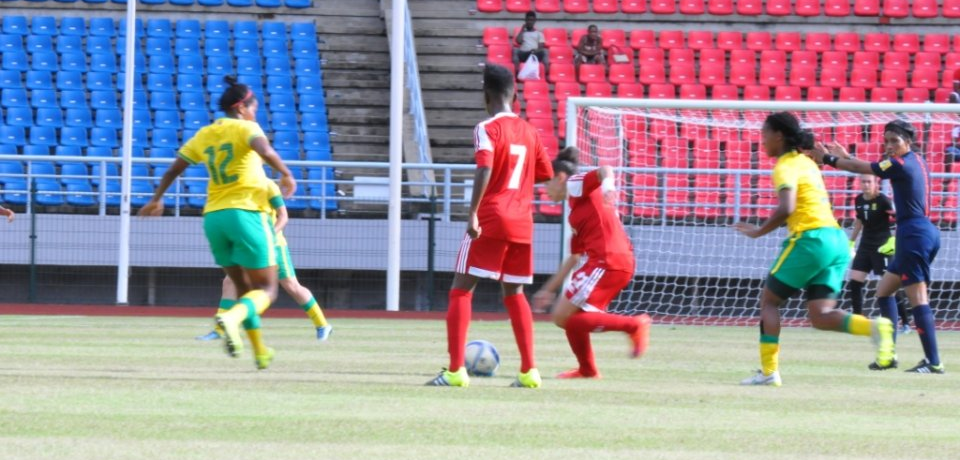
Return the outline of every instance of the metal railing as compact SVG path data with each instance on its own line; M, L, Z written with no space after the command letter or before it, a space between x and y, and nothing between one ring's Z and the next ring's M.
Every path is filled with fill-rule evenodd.
M414 137L418 147L418 157L420 163L431 163L432 159L429 150L429 139L427 123L422 96L415 42L410 11L407 2L403 2L404 6L405 33L404 42L404 58L406 69L406 86L409 93L409 110L413 119Z

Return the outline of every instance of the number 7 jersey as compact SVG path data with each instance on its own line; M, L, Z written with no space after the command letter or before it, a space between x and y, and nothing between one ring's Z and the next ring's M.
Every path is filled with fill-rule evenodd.
M533 188L535 183L550 179L553 175L552 166L537 131L532 125L510 112L502 112L476 125L474 135L476 164L478 168L487 167L491 170L489 183L479 203L478 216L482 236L517 243L531 243L533 230Z
M197 164L206 164L209 176L206 205L203 212L207 213L224 209L239 209L257 211L261 210L263 183L267 180L261 158L250 146L252 141L258 137L266 137L258 124L251 121L229 118L221 118L202 128L180 149L178 156L192 165Z

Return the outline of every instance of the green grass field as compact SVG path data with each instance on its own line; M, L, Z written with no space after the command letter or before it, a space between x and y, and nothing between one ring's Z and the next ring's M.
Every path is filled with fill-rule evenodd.
M941 352L948 364L948 375L938 376L867 372L873 349L867 339L804 329L786 329L782 339L783 388L749 388L736 385L757 366L756 328L654 326L649 354L640 361L626 359L626 339L620 334L593 335L599 364L605 378L599 381L560 381L547 378L540 390L507 388L519 361L507 322L474 322L470 336L495 342L503 359L498 377L474 380L468 389L422 387L446 362L444 325L441 321L381 320L337 320L332 341L321 346L314 341L307 320L267 319L265 337L278 353L270 370L256 372L250 357L228 359L218 343L197 343L192 336L207 332L209 322L199 319L0 316L0 386L5 394L0 403L0 459L326 459L622 458L627 459L960 459L960 385L949 364L960 353L960 334L941 333ZM547 377L574 365L562 332L549 323L537 323L538 366ZM922 356L915 334L901 340L900 360L911 365Z

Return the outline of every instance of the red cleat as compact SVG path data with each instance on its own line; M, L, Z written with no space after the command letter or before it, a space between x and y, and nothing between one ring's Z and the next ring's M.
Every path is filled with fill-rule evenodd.
M584 375L579 369L575 368L558 374L556 376L557 379L576 379L580 378L587 379L601 379L602 377L599 372L593 375Z
M629 336L632 344L631 357L634 358L639 358L643 356L648 348L650 327L652 323L652 320L648 314L644 313L636 317L638 323L638 327L636 331Z

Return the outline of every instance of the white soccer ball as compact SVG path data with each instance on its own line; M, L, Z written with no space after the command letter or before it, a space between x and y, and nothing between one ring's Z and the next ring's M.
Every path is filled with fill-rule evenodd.
M477 340L467 343L465 351L465 366L469 375L473 376L488 377L492 377L499 367L500 361L499 355L493 344L484 340Z

